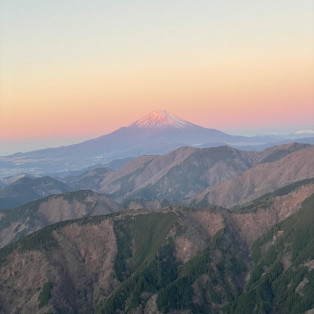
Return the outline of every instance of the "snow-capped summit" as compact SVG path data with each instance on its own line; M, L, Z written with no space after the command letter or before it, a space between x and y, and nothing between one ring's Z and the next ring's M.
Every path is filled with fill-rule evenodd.
M167 127L182 128L192 124L184 120L165 110L155 110L157 111L153 111L147 115L130 125L132 126L136 126L140 128L165 127Z

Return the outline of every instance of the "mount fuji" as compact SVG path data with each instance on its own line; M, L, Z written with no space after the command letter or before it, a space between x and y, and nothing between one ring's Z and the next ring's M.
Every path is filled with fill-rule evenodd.
M208 147L223 145L249 145L261 143L265 143L262 138L252 137L236 136L230 135L218 130L205 128L184 120L165 110L158 110L150 113L126 127L122 127L115 131L109 134L77 144L55 148L51 148L33 151L25 153L18 153L10 156L0 157L0 166L3 170L0 176L9 175L25 172L36 174L60 174L97 164L104 164L113 160L152 154L162 154L167 153L181 146Z

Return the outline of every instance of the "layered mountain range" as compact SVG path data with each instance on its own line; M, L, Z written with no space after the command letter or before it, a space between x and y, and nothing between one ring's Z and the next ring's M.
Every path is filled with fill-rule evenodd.
M164 111L156 111L127 127L97 139L71 146L15 155L2 159L2 163L18 170L29 169L31 173L1 178L0 201L0 313L162 313L181 314L204 313L266 313L313 313L314 309L314 145L293 142L270 147L261 151L241 150L220 143L252 145L252 138L234 137L219 131L202 128ZM32 175L36 173L46 173L48 165L55 177Z
M76 175L70 175L62 179L63 182L47 177L30 178L25 176L10 185L0 189L0 208L6 208L15 207L48 195L75 190L92 190L106 195L118 201L127 203L130 208L151 204L151 208L157 208L169 202L195 206L206 205L217 205L228 207L247 203L254 199L291 183L314 177L314 155L313 146L307 144L292 143L269 148L260 152L242 151L226 146L201 149L189 147L183 147L165 155L156 155L137 157L116 170L105 167L93 169Z
M109 171L105 168L92 170L74 178L65 178L64 182L72 187L78 186L82 188L91 189L121 201L132 199L161 200L165 199L176 202L185 200L187 205L192 201L193 203L202 201L206 194L210 192L217 197L218 203L218 195L223 195L225 190L229 197L220 197L226 201L218 204L224 206L235 205L239 202L246 202L249 194L252 199L279 188L292 182L314 177L314 150L313 146L306 144L291 143L270 148L260 152L242 151L226 146L201 149L189 147L183 147L165 155L144 156L134 159L116 171ZM238 193L241 187L245 188L245 182L250 185L250 189L246 188L246 193ZM215 205L214 201L207 204ZM269 179L263 182L265 176ZM229 184L233 186L228 189Z

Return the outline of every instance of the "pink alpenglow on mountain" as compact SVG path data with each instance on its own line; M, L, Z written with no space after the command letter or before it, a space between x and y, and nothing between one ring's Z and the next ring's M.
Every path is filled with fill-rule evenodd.
M153 111L147 115L130 125L132 126L136 126L141 128L160 127L169 127L182 128L189 125L193 125L190 123L184 120L165 110L155 110L157 111Z

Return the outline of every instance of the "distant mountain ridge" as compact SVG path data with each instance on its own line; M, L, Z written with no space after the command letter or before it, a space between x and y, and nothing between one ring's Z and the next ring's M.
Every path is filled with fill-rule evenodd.
M313 146L304 150L300 150L287 155L277 160L271 162L259 164L252 168L247 170L238 176L217 184L206 189L193 199L205 206L213 204L229 208L236 205L243 205L267 193L271 193L275 190L283 187L297 181L314 178L314 148Z
M70 186L75 190L89 189L92 190L97 190L101 187L99 185L103 179L103 177L109 175L109 174L115 172L111 169L106 167L101 167L103 168L97 168L83 173L76 176L72 176L66 177L63 180L66 184Z
M226 146L201 149L189 147L183 147L173 151L165 155L160 155L144 156L134 159L116 171L108 172L92 171L88 172L77 178L76 185L82 188L92 189L110 196L119 200L132 199L160 200L167 199L171 201L176 201L195 196L211 186L230 179L237 177L249 169L263 163L271 163L297 151L303 151L313 146L306 144L293 143L285 145L277 146L265 150L261 152L243 151Z
M44 197L48 195L55 194L60 194L66 192L72 191L72 188L61 182L48 176L32 178L33 177L24 176L19 179L11 184L1 189L0 190L0 209L13 208L24 204Z
M6 187L7 186L15 182L21 178L26 177L35 178L39 176L34 176L29 174L23 173L22 173L14 176L5 177L0 179L0 188Z
M227 146L204 148L182 147L164 155L155 155L143 156L133 159L116 170L105 167L93 169L79 174L62 178L62 182L48 177L42 177L32 178L24 176L12 184L0 190L0 208L13 208L48 195L75 190L93 190L120 201L135 200L130 206L136 208L143 201L156 201L152 207L159 206L167 201L174 202L187 202L192 201L194 205L202 202L206 193L211 196L209 204L229 207L251 201L247 197L256 198L292 182L314 177L314 165L311 164L314 154L306 152L314 147L308 144L291 143L285 145L275 146L260 152L238 150ZM241 179L247 172L252 174L249 179ZM280 177L279 164L286 173ZM247 186L246 191L239 192L240 186ZM263 177L269 177L267 189ZM263 181L256 186L255 182L258 177ZM222 199L219 195L223 195L225 190L229 194ZM260 194L256 194L256 188L260 189ZM288 156L297 156L295 152L299 152L298 158ZM287 173L291 173L290 177L285 178ZM297 174L301 167L305 169ZM257 169L263 169L262 173Z

